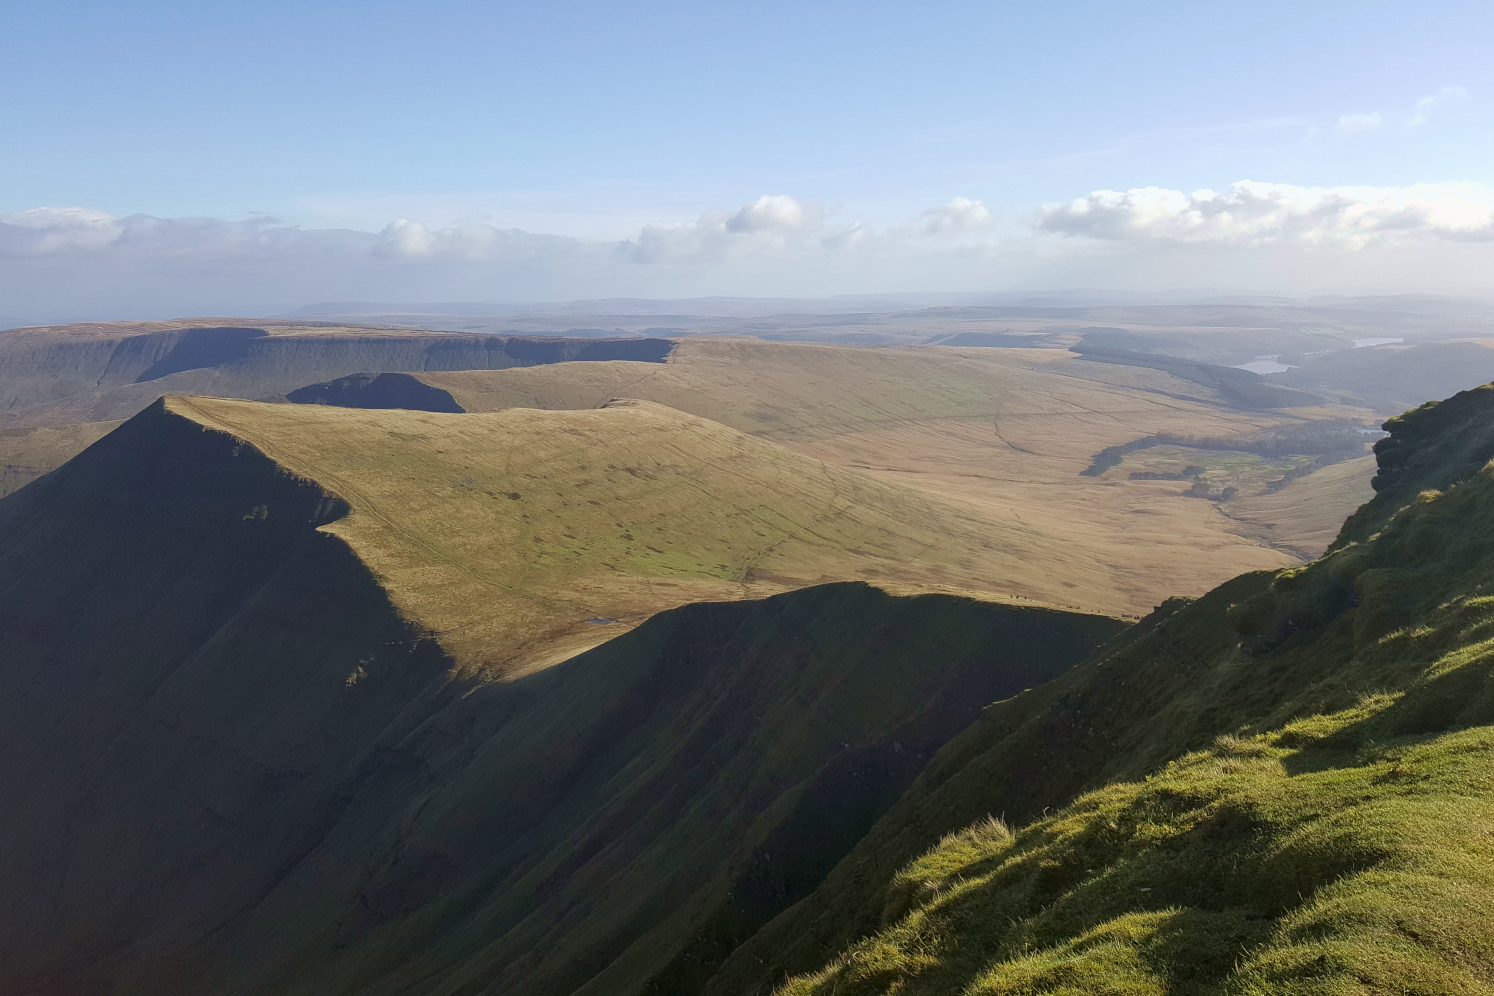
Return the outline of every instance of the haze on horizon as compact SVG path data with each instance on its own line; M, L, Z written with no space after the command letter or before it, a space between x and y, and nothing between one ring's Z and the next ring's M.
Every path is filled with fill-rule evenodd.
M0 44L0 321L277 313L316 301L457 301L518 303L593 298L1039 291L1088 286L1130 293L1215 288L1270 292L1488 292L1494 252L1494 72L1486 55L1494 9L1480 3L1256 5L1249 13L1188 4L759 3L708 9L678 2L511 4L65 2L9 8Z

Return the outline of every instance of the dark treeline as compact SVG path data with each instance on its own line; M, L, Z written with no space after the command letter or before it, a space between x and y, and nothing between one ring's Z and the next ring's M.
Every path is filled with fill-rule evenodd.
M1121 463L1125 455L1139 450L1162 445L1184 446L1197 449L1248 452L1267 457L1307 455L1319 458L1309 466L1313 469L1361 455L1372 433L1353 419L1332 419L1279 426L1258 434L1232 437L1201 437L1165 434L1154 434L1103 449L1093 457L1091 465L1081 472L1081 476L1098 476ZM1311 471L1298 468L1287 476L1278 487Z

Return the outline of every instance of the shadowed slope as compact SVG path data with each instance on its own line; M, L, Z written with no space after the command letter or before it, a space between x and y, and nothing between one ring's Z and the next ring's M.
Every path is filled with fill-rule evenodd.
M323 839L356 785L417 719L409 709L447 694L448 658L401 620L347 545L315 528L347 510L345 504L311 482L289 476L252 448L154 407L96 444L70 464L0 503L0 747L7 805L0 807L0 888L8 898L0 909L5 991L80 992L100 959L192 947L256 902ZM378 680L351 686L349 676L361 670Z
M660 615L631 633L553 668L511 683L482 686L406 743L417 778L391 786L368 808L387 817L354 821L266 903L263 917L288 993L414 993L456 990L502 994L678 992L696 988L739 940L810 889L901 792L932 751L976 715L980 703L1052 677L1117 628L1112 621L988 605L938 595L899 600L859 585L835 584L755 602L691 606Z
M358 374L294 390L287 394L287 401L300 404L324 404L358 408L399 409L454 413L465 411L447 391L431 386L408 374L386 373L382 374Z
M989 702L1052 678L1118 629L1116 621L934 595L899 599L863 585L822 586L766 600L681 607L573 660L514 681L474 685L456 679L442 646L406 622L340 534L356 538L358 507L278 465L253 446L160 403L0 506L0 780L8 791L1 819L0 992L220 993L645 992L650 979L698 980L760 923L809 890L902 791L926 758Z
M1488 388L1393 419L1381 445L1377 497L1349 521L1334 552L1304 569L1242 576L1191 604L1169 603L1101 655L1050 685L994 706L938 755L907 794L810 898L779 917L733 955L708 992L766 992L779 972L806 972L785 993L1315 992L1485 992L1494 986L1494 879L1486 828L1494 817L1494 685L1489 666L1494 617L1494 470L1479 457L1489 438ZM981 820L1002 813L1018 832Z

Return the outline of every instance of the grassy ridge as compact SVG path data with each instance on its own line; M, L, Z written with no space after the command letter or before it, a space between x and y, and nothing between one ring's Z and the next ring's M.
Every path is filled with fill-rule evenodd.
M131 975L158 959L178 960L271 888L334 824L366 770L460 687L450 681L451 660L403 619L346 545L316 528L346 511L344 503L232 438L170 415L160 405L122 426L64 467L0 501L0 741L0 779L7 803L0 810L0 892L0 992L107 993L122 954L129 953Z
M1488 830L1494 811L1494 517L1494 469L1481 463L1491 431L1488 389L1409 413L1380 445L1379 497L1350 521L1334 553L1305 568L1241 578L1193 604L1167 606L1107 653L1051 685L996 706L936 758L911 791L810 899L784 914L734 955L710 991L761 991L773 978L752 962L774 950L778 967L804 973L785 984L784 993L1034 993L1487 992L1494 983L1494 866ZM1002 813L1017 831L983 818Z
M1301 523L1313 531L1314 555L1327 540L1310 510L1323 509L1340 522L1361 499L1346 488L1319 489L1312 476L1293 483L1291 497L1308 496L1269 508L1268 527L1243 537L1233 521L1169 483L1080 478L1095 452L1153 433L1226 437L1252 434L1299 416L1232 411L1224 404L1179 397L1169 376L1155 370L1091 363L1057 349L868 349L738 340L684 340L666 364L578 363L502 371L463 371L417 375L473 412L508 408L581 409L619 397L648 399L771 440L806 456L917 489L936 502L965 509L1019 556L1023 569L1003 574L1001 590L1052 605L1140 616L1170 595L1200 593L1243 571L1281 567L1297 561ZM1274 550L1261 539L1283 543Z
M905 788L929 756L978 714L981 704L1051 680L1120 628L1116 620L934 594L900 599L864 584L821 585L763 600L720 601L677 608L560 665L506 681L465 681L438 640L403 616L373 573L332 527L357 520L361 490L348 501L243 441L159 403L50 476L0 501L0 685L0 776L8 804L0 810L0 993L359 994L629 992L696 987L741 939L812 888Z
M907 488L813 460L707 420L641 401L578 411L513 410L460 414L263 404L215 399L169 399L167 410L250 442L285 466L347 498L352 512L326 529L345 539L380 578L401 610L435 633L464 668L490 675L510 675L563 658L620 633L653 613L692 601L755 597L823 581L866 580L904 590L983 592L1022 568L1023 547L987 531L983 522Z

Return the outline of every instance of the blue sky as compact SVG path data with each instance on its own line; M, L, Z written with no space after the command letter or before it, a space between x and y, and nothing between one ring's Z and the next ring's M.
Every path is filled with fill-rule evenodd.
M308 281L260 289L261 305L381 287L406 293L484 292L480 299L602 293L831 293L856 290L1007 289L1033 284L1167 285L1166 252L1192 246L1176 282L1261 287L1302 270L1284 257L1327 241L1314 281L1378 282L1399 271L1471 286L1487 259L1479 215L1494 184L1494 5L1467 3L1046 3L139 3L49 2L0 5L0 222L26 229L1 245L0 292L32 308L42 301L38 276L97 273L107 284L128 242L132 277L163 293L192 275L180 269L185 217L313 233L342 228L377 234L402 217L431 233L513 229L585 242L568 248L451 249L451 240L412 243L426 276L399 282L350 265L327 270L327 294ZM1279 186L1299 207L1262 237L1154 227L1150 211L1107 203L1109 222L1053 220L1042 211L1105 190L1225 191L1242 179ZM1461 203L1414 254L1383 217L1371 238L1290 234L1323 200L1290 192L1353 187L1385 192L1398 206ZM83 208L91 218L145 216L170 222L177 264L148 266L138 232L107 242L34 236L56 220L35 209ZM757 232L749 251L728 237L664 255L634 252L649 224ZM939 253L903 238L957 198L985 212L940 234ZM801 213L763 228L735 217L765 195L792 199ZM512 255L573 257L520 275ZM862 245L860 258L826 262L832 246Z

